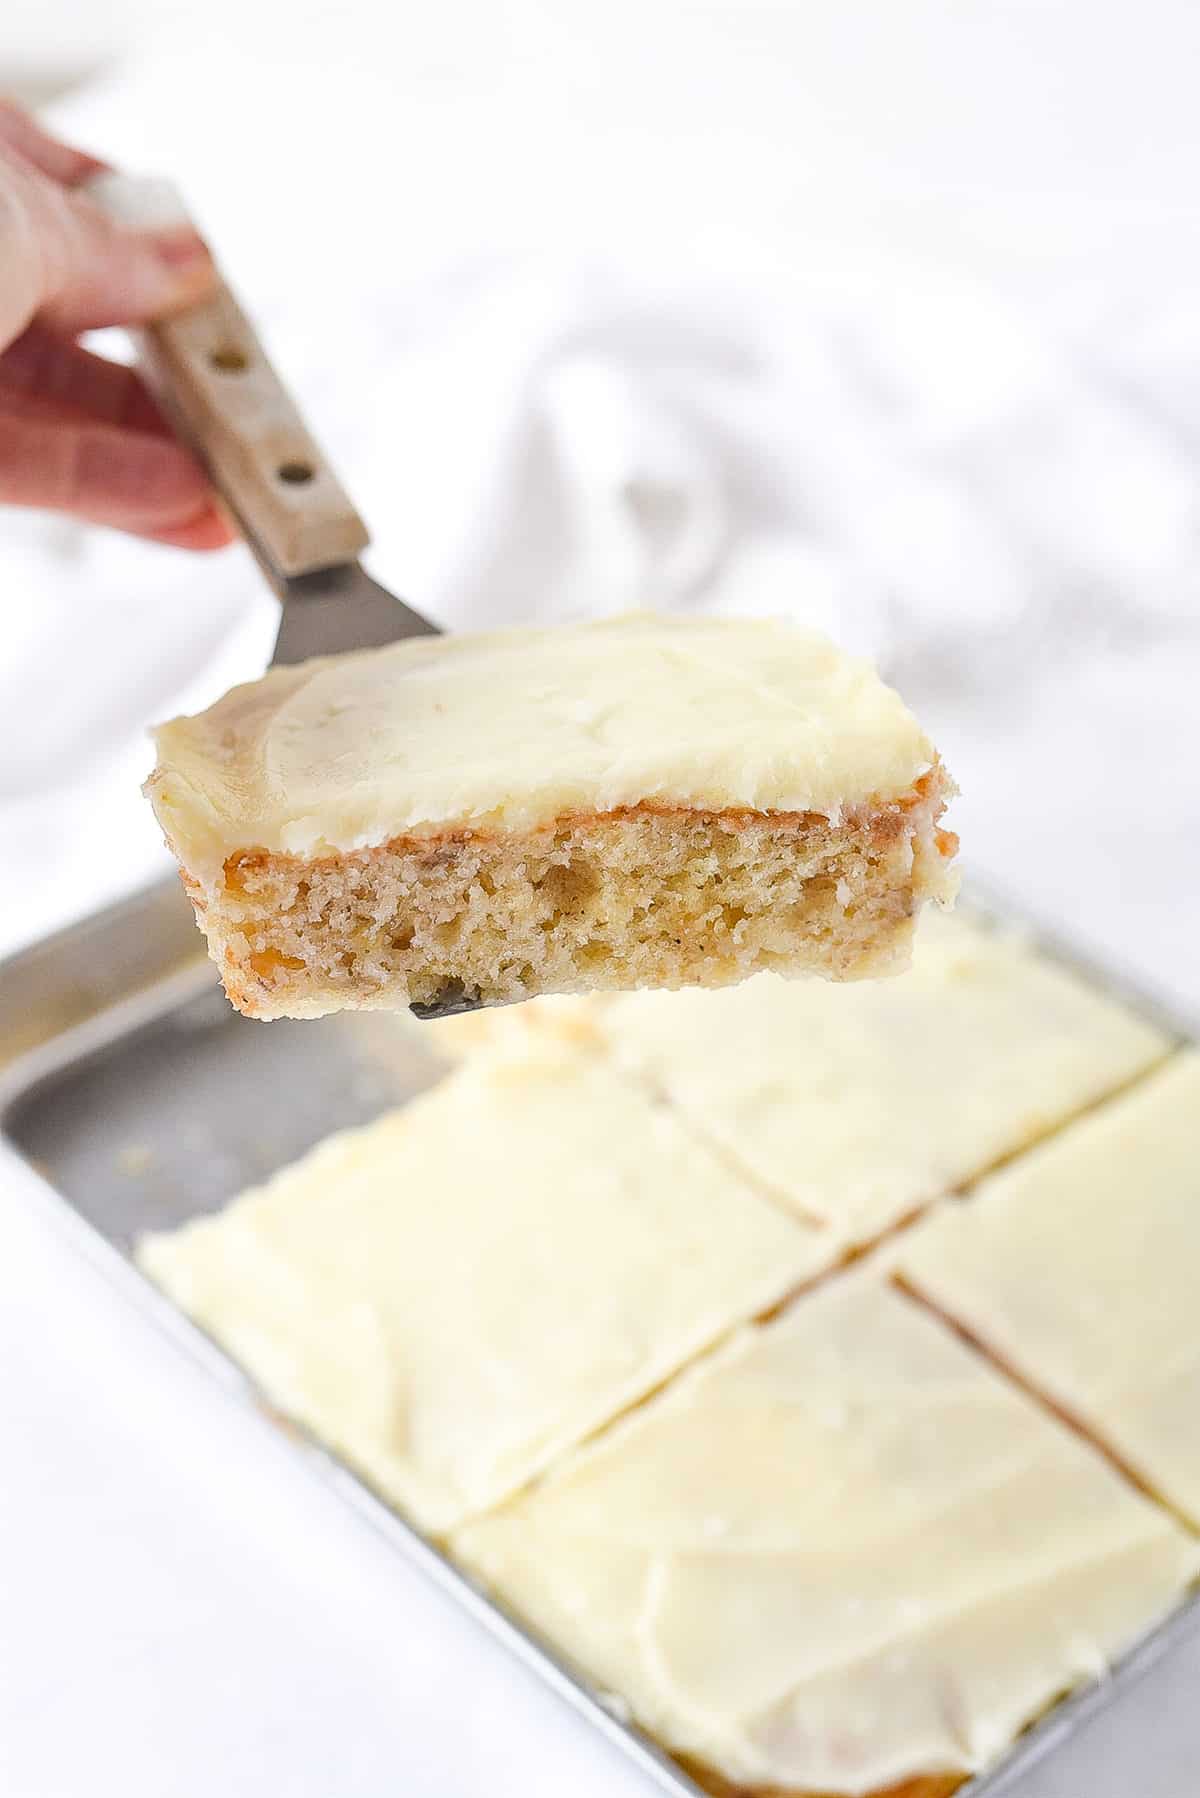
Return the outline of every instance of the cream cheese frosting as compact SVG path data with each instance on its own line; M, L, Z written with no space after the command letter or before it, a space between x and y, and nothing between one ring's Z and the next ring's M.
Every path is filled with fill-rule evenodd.
M897 1261L906 1278L1080 1421L1150 1485L1200 1528L1200 1054L1189 1052L980 1187L968 1202L943 1206L902 1243Z
M723 990L617 994L586 1014L614 1061L669 1098L688 1122L788 1206L831 1227L844 1241L861 1242L1038 1138L1167 1054L1169 1038L1060 967L1034 953L1019 936L990 929L964 916L926 912L919 924L912 969L899 978L838 986L766 975Z
M426 1529L437 1532L508 1495L567 1447L611 1418L736 1324L773 1304L829 1262L825 1238L776 1212L674 1120L604 1066L547 1046L540 1055L483 1057L404 1109L362 1130L340 1134L219 1214L139 1244L142 1268L246 1367L279 1409L314 1429Z
M158 765L147 790L175 852L195 879L211 881L232 852L254 848L308 858L371 847L403 834L429 834L457 828L522 831L572 813L610 810L644 801L698 808L812 812L836 819L844 810L905 795L934 762L934 748L901 701L868 666L817 636L781 622L672 617L644 613L561 627L426 638L271 670L263 679L234 689L203 714L170 722L157 731Z
M840 1279L797 1301L768 1326L749 1328L506 1507L454 1534L452 1551L600 1685L628 1700L637 1719L675 1751L696 1756L739 1784L865 1794L920 1773L979 1769L995 1759L1022 1726L1071 1684L1093 1677L1169 1607L1198 1566L1198 1547L1088 1447L974 1355L941 1323L873 1274Z

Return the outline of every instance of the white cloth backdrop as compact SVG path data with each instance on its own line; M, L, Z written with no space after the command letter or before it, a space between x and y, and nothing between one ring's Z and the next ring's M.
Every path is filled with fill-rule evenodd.
M375 530L375 572L450 626L595 614L638 604L792 614L876 655L934 727L964 792L955 814L971 866L1200 1007L1195 891L1200 876L1194 698L1200 667L1200 257L1186 238L1200 134L1191 97L1200 15L1183 3L1144 7L1128 28L1080 4L700 5L443 7L435 19L358 0L332 26L319 8L217 8L207 29L159 8L159 38L61 107L63 125L133 169L170 174L184 187ZM28 1216L14 1175L0 1210L0 1789L18 1798L121 1794L629 1793L639 1783L357 1527L129 1320ZM0 826L5 875L0 950L31 938L166 866L138 787L149 720L202 704L265 663L275 614L242 552L197 561L41 518L0 521ZM1096 1791L1122 1793L1120 1750L1098 1731Z

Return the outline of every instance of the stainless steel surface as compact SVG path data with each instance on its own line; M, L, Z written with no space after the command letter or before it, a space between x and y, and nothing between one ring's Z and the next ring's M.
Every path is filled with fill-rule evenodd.
M282 602L282 614L272 664L294 664L315 656L347 650L379 647L394 641L438 632L436 626L400 601L370 577L358 561L286 579L271 577Z
M280 1421L231 1360L140 1276L129 1257L131 1242L144 1229L170 1227L209 1210L298 1155L334 1129L360 1122L413 1096L438 1075L436 1059L384 1014L347 1014L314 1022L251 1023L227 1006L198 944L187 903L174 882L151 889L0 965L0 1145L35 1168L48 1212L102 1272L237 1396L274 1422ZM1044 1788L1036 1765L1053 1749L1054 1791L1083 1798L1070 1781L1076 1753L1083 1765L1089 1720L1102 1717L1134 1767L1153 1760L1154 1694L1165 1676L1185 1679L1200 1647L1199 1597L1184 1605L1123 1658L1113 1675L1061 1703L1021 1739L997 1767L962 1788L962 1798L1035 1798ZM697 1798L699 1788L548 1646L504 1613L329 1453L288 1425L302 1462L338 1487L367 1520L625 1751L661 1790ZM1144 1007L1184 1038L1194 1034L1157 999ZM1099 1788L1089 1778L1087 1798L1132 1798L1129 1784ZM1136 1002L1135 990L1085 965L1083 971ZM1167 1798L1193 1798L1195 1779L1183 1786L1153 1786ZM1077 966L1080 959L1056 942L1052 952Z

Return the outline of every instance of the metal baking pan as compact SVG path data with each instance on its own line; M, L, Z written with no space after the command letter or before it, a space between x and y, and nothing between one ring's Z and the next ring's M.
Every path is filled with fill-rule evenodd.
M130 1258L133 1241L143 1230L171 1228L210 1210L292 1160L334 1130L368 1120L432 1083L441 1066L415 1035L381 1014L346 1014L318 1021L251 1023L226 1004L176 881L153 887L22 952L0 967L0 1155L25 1162L52 1218L98 1269L236 1396L278 1425L281 1420L232 1360L140 1274ZM550 1647L506 1614L330 1453L289 1423L286 1428L304 1465L335 1485L372 1524L592 1722L664 1791L701 1798L700 1789L668 1756L625 1720L621 1703L590 1686ZM1139 1734L1138 1682L1150 1666L1200 1640L1199 1594L1130 1650L1109 1677L1066 1698L1023 1736L997 1766L963 1786L960 1798L1021 1793L1030 1767L1054 1746L1069 1763L1071 1737L1099 1707L1119 1706L1122 1728ZM1164 1005L1084 959L1045 933L1033 932L1043 948L1187 1041L1196 1034ZM1016 914L986 899L982 907L1003 920ZM1200 1719L1195 1719L1195 1761L1200 1764Z

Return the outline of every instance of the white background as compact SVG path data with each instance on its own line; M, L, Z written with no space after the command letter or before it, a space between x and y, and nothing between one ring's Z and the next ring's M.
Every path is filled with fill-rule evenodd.
M1188 0L909 0L738 0L396 4L7 0L0 22L0 77L44 95L86 76L58 106L65 126L128 165L179 179L374 526L376 571L449 623L575 614L639 603L793 612L873 651L932 724L964 792L955 812L970 861L1048 916L1200 1009L1196 742L1200 277L1194 197L1200 154L1200 11ZM18 1798L130 1795L634 1794L640 1782L387 1553L102 1290L42 1227L19 1177L0 1174L0 1792ZM239 553L201 562L15 515L0 523L0 838L5 894L0 949L29 939L164 866L138 789L146 723L262 667L273 615ZM1195 1668L1149 1690L1155 1713L1140 1741L1097 1726L1086 1765L1044 1769L1030 1795L1191 1798L1200 1742L1183 1697Z

